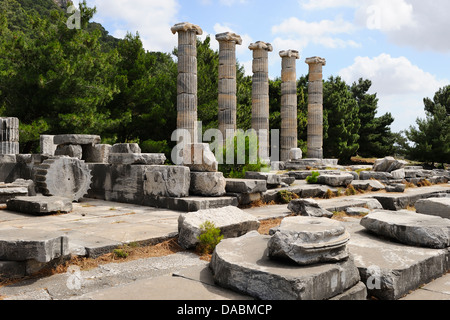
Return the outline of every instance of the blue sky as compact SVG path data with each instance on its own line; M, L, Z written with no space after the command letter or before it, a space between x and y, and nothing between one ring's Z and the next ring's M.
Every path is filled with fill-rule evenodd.
M114 36L121 38L128 32L139 33L147 50L169 52L177 45L177 37L170 32L170 27L179 22L190 22L201 27L206 35L211 35L213 49L219 49L215 34L227 31L235 32L243 37L243 45L237 49L238 61L245 66L247 74L251 72L251 51L247 49L250 42L263 41L273 44L274 50L270 55L269 66L271 79L280 76L281 66L279 51L290 49L297 50L302 54L297 66L298 76L309 72L304 62L307 57L320 56L327 60L327 65L324 69L324 77L341 76L349 85L361 77L372 80L372 93L377 93L379 100L379 115L390 111L395 119L392 129L396 132L415 124L416 117L426 117L423 108L423 97L432 97L439 88L450 84L450 20L448 16L450 1L446 0L244 0L87 0L88 6L97 6L98 12L94 20L101 23Z

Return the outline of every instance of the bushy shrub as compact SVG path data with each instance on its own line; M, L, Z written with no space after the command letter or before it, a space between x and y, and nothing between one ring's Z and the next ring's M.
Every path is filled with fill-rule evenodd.
M317 184L318 182L318 178L320 175L320 173L316 171L313 171L311 176L307 177L306 180L308 184Z
M245 178L245 172L256 172L269 171L269 166L261 161L260 157L258 155L258 140L256 134L245 135L242 131L237 131L236 135L233 139L233 145L234 149L233 156L233 164L226 163L227 151L227 146L225 145L222 150L222 155L223 159L217 159L219 163L219 171L223 173L226 178ZM245 140L244 148L239 148L239 142L241 142ZM256 157L251 157L251 155L256 155Z
M215 226L213 222L207 221L200 226L201 232L200 236L197 237L199 243L197 247L197 251L202 254L211 254L214 250L217 245L225 238L221 234L221 230Z

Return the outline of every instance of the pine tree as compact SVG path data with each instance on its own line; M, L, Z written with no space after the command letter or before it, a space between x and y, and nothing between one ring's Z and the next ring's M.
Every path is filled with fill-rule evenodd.
M394 121L392 114L388 113L380 117L376 117L378 106L378 99L376 94L369 94L368 92L372 85L372 81L360 79L351 86L351 91L358 104L359 110L359 117L361 124L359 132L359 146L358 155L365 157L383 157L394 154L394 143L395 139L390 129L390 127Z
M359 146L358 142L359 138L358 132L360 128L359 110L357 101L354 98L349 88L343 80L339 77L335 77L331 76L324 84L324 157L337 158L343 161L348 161L351 157L355 155L358 150Z

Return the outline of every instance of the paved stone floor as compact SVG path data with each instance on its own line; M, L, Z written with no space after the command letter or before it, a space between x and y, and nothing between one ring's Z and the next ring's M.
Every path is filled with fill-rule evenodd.
M45 278L24 281L10 286L0 287L0 296L4 299L46 300L50 299L139 300L239 300L252 298L215 286L207 263L191 252L182 252L166 257L144 259L125 263L104 265L89 271L72 270L72 273L60 274ZM174 237L178 231L178 218L180 213L175 211L87 199L83 199L80 203L74 204L74 210L71 214L37 217L0 210L0 235L3 230L16 230L18 234L31 232L33 230L45 230L59 232L68 236L72 252L81 255L85 254L86 248L97 249L117 247L120 243L135 242L151 243ZM450 273L407 295L403 300L450 300ZM259 219L288 216L287 205L274 206L245 209ZM325 207L334 207L336 199L319 201ZM449 184L441 188L450 188Z

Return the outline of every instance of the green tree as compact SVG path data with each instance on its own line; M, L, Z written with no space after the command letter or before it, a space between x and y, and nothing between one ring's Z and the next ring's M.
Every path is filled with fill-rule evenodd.
M324 157L332 157L347 161L358 152L359 145L358 143L359 137L358 132L360 128L359 110L358 105L349 88L343 80L339 77L335 77L331 76L324 84Z
M83 18L81 30L66 28L67 17L63 11L53 10L50 17L43 17L35 12L25 12L25 25L21 30L6 28L1 28L0 65L8 66L0 75L0 103L4 108L4 115L19 117L22 126L30 125L38 119L43 125L37 126L36 131L45 128L54 134L65 133L93 133L100 134L107 129L111 129L121 122L123 118L113 119L105 107L117 92L120 79L117 75L115 66L119 61L119 55L115 49L105 53L99 40L100 32L96 31L89 33L85 28L95 12L83 2L79 5ZM22 152L36 151L37 141L30 145L27 137L37 137L44 132L36 132L32 134L28 132L21 141L25 147ZM2 14L1 22L7 25L7 16L12 13L5 10Z
M443 164L449 162L450 156L450 85L439 90L435 95L433 100L426 98L424 99L426 118L424 119L419 118L416 122L417 127L411 126L405 133L406 137L414 144L406 148L409 159L431 163L438 163Z
M351 86L351 91L358 104L359 110L359 117L361 124L360 129L358 133L360 138L358 142L359 146L358 154L364 157L383 157L394 154L394 144L395 138L389 127L394 123L394 119L390 113L388 113L380 117L376 117L378 106L378 99L376 94L369 94L368 92L372 85L370 80L364 80L361 78Z

